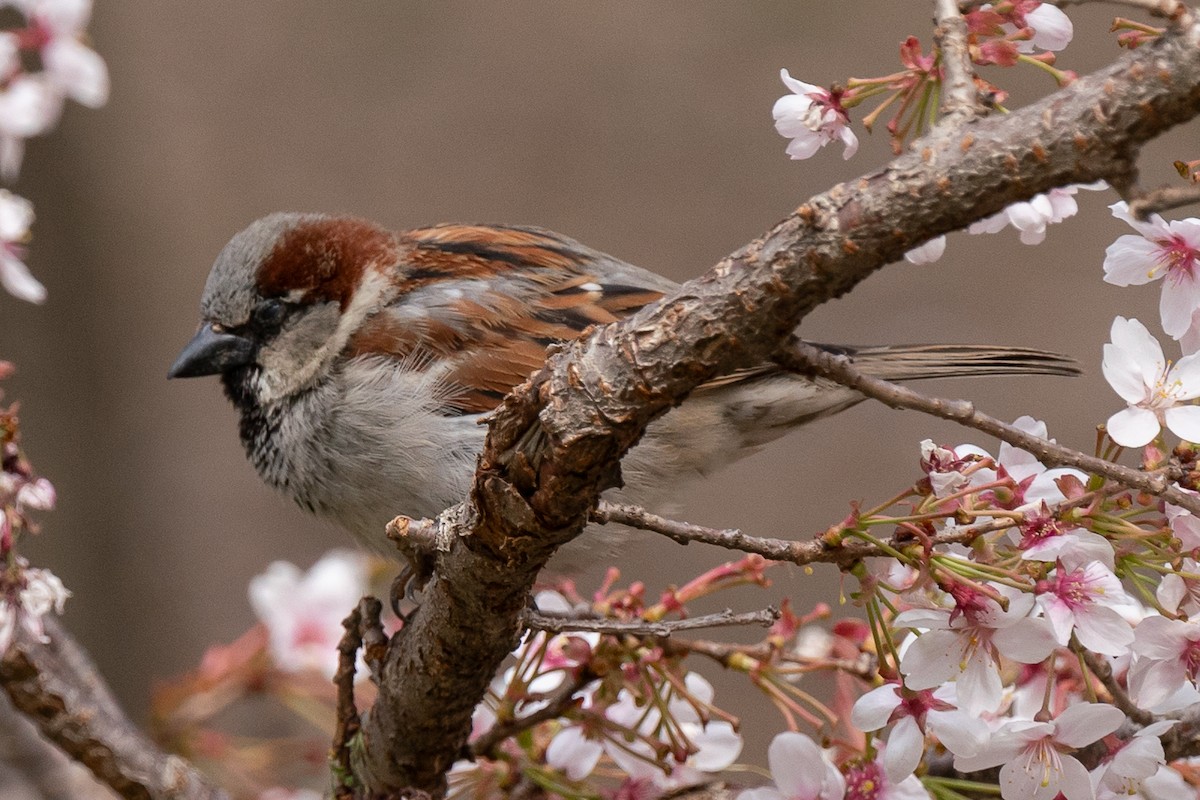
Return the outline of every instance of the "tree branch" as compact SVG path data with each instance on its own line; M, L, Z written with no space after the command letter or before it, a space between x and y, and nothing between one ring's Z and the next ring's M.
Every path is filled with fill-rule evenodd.
M968 28L956 0L935 0L935 42L939 50L943 79L941 112L943 116L942 125L948 128L956 127L977 116L982 109L975 84L973 64L969 50Z
M581 532L602 491L620 484L619 460L639 439L649 422L683 400L692 389L713 377L769 360L810 310L850 289L885 264L932 237L955 230L1054 187L1128 174L1140 144L1197 115L1200 99L1200 32L1191 27L1167 34L1035 104L1008 115L974 120L951 136L925 140L881 169L808 200L779 224L661 302L582 340L566 343L493 414L471 494L417 610L390 643L378 700L363 720L363 747L355 771L373 791L445 791L445 773L465 749L472 711L501 661L518 642L522 615L534 580L555 549Z
M18 629L17 640L0 661L0 682L16 707L37 725L43 734L124 798L188 800L215 800L229 796L213 785L181 757L163 752L125 717L87 655L52 616L43 618L49 642L42 643L22 629Z
M1152 214L1200 202L1200 184L1195 183L1182 186L1165 186L1148 192L1136 198L1129 203L1130 214L1139 219L1145 219Z
M580 705L583 699L576 694L598 677L584 670L568 681L546 701L546 705L536 711L515 719L497 723L490 729L479 736L472 746L471 753L476 756L491 756L498 745L505 740L546 721L561 717L569 710Z
M668 637L677 632L707 628L752 625L768 627L779 619L780 613L777 609L769 608L759 611L735 613L729 608L721 612L684 619L654 622L646 621L628 621L572 616L559 616L529 613L524 617L527 628L551 633L578 632L594 632L603 634Z
M971 402L928 397L905 387L865 375L846 357L833 354L802 342L796 342L783 359L797 369L810 371L876 399L892 407L916 410L978 430L1031 453L1046 466L1069 466L1109 478L1125 486L1152 494L1200 516L1200 497L1185 492L1172 483L1172 476L1159 472L1150 473L1130 468L1074 450L1027 433L976 410Z
M602 502L591 517L598 522L613 522L664 535L681 544L697 542L763 556L771 560L803 565L815 563L830 563L846 568L868 557L892 557L892 552L903 549L917 542L915 538L893 537L881 546L854 539L827 540L823 538L803 541L750 536L736 529L715 529L653 515L640 508ZM921 540L922 545L931 547L944 544L966 544L983 534L1014 526L1010 520L1001 520L984 525L955 527Z
M1074 5L1092 4L1099 2L1115 5L1120 5L1141 10L1155 16L1177 21L1180 25L1187 26L1192 24L1190 10L1186 2L1182 0L1047 0L1053 5L1064 8Z

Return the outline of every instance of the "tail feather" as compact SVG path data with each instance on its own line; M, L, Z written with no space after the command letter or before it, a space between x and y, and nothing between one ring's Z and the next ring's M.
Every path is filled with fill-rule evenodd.
M1010 375L1043 375L1076 376L1082 373L1077 362L1065 355L1033 348L979 345L893 345L853 347L819 344L824 349L849 356L856 366L872 377L893 381L941 378Z

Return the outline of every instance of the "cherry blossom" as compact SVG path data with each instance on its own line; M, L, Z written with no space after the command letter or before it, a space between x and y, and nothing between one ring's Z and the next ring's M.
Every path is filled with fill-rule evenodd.
M1018 42L1017 47L1020 52L1031 53L1038 49L1053 51L1062 51L1073 39L1073 26L1069 17L1060 9L1049 3L1044 2L1024 14L1026 25L1034 31L1031 39Z
M665 791L704 782L706 773L719 772L733 764L742 751L742 737L725 720L714 720L704 723L689 700L677 695L667 703L667 712L674 726L691 742L695 749L682 764L677 764L668 776L654 763L653 750L648 743L639 739L618 745L607 739L603 746L610 758L634 780L646 780ZM606 716L616 724L652 736L667 723L656 709L638 708L630 692L623 690L617 701L606 712ZM689 672L683 677L689 696L702 705L711 705L714 695L712 684L698 674Z
M1097 561L1093 561L1085 566L1067 570L1061 563L1048 579L1038 582L1036 600L1052 627L1059 645L1067 645L1073 632L1080 644L1094 652L1112 656L1124 655L1134 638L1133 629L1114 609L1115 605L1130 602L1120 582L1109 568Z
M57 122L61 109L61 100L44 75L20 74L9 82L0 92L0 175L9 180L16 179L24 152L24 140L46 132Z
M1200 670L1200 623L1151 616L1141 621L1135 628L1135 639L1131 647L1135 657L1128 676L1130 695L1139 706L1155 712L1172 711L1200 701L1200 694L1196 685L1197 675Z
M265 572L252 579L249 588L251 606L268 631L270 651L276 667L285 672L313 670L331 678L336 671L338 660L337 645L343 633L341 622L367 590L366 560L361 555L344 551L335 551L324 555L306 574L293 564L281 561L273 562Z
M1035 561L1062 561L1071 567L1097 560L1110 570L1114 565L1114 553L1111 543L1099 534L1061 522L1050 510L1045 501L1041 501L1037 507L1025 511L1024 516L1018 527L1020 535L1017 545L1023 559Z
M1121 446L1141 447L1153 440L1164 424L1176 435L1188 441L1200 440L1200 407L1184 403L1200 395L1200 354L1187 355L1172 366L1166 359L1158 342L1138 320L1116 317L1111 328L1111 344L1104 345L1103 373L1112 387L1128 404L1128 408L1111 416L1107 423L1108 435Z
M1141 729L1118 749L1109 761L1093 770L1092 778L1096 787L1105 789L1114 796L1130 796L1140 791L1144 782L1165 767L1165 753L1159 737L1177 724L1175 720L1166 720L1151 724Z
M598 740L588 737L582 727L575 725L568 725L558 732L548 745L545 756L547 765L561 770L572 780L579 781L589 776L596 766L604 751L602 743Z
M1189 556L1182 560L1179 573L1169 573L1163 576L1156 590L1156 598L1165 610L1172 613L1182 612L1190 616L1200 615L1200 576L1200 565Z
M109 76L102 58L81 41L91 13L91 0L19 0L15 3L27 15L31 28L24 37L40 52L47 79L60 93L88 107L95 108L105 104L109 91Z
M22 260L22 244L28 237L33 218L33 207L28 201L0 188L0 284L15 297L35 303L42 303L46 296L46 290L31 274Z
M28 567L24 559L17 558L17 563L21 568L15 581L6 581L6 586L0 586L0 655L9 649L19 625L31 635L41 641L47 641L42 618L53 610L60 615L70 594L58 577L48 570Z
M795 160L807 159L815 154L822 146L839 139L844 145L843 158L848 160L858 149L858 139L848 126L849 120L837 94L817 86L792 78L787 70L783 69L780 74L783 81L793 94L783 96L775 103L772 111L777 131L783 136L792 140L785 151Z
M53 509L56 503L56 492L52 484L46 478L37 478L33 480L23 483L17 491L15 499L17 510L22 513L31 510L37 510L44 511Z
M983 721L957 709L931 691L907 692L897 685L889 683L876 688L860 697L851 710L851 723L862 731L875 731L892 724L882 762L888 780L898 784L915 771L925 751L925 729L930 730L947 749L956 754L971 755L978 751L988 734L987 726Z
M1164 508L1171 530L1179 540L1184 550L1192 550L1200 548L1200 520L1185 508L1169 503L1165 503ZM1186 489L1180 489L1187 494L1197 496L1196 492Z
M936 444L931 439L925 439L920 443L921 467L928 477L935 497L946 497L964 489L969 483L969 479L964 473L977 461L969 454L959 455L956 449L952 449Z
M1100 770L1093 770L1092 779L1096 789L1096 800L1177 800L1196 796L1196 787L1184 779L1179 772L1169 766L1163 765L1155 773L1139 782L1138 788L1133 791L1115 790L1102 783L1096 784L1104 773Z
M1006 723L975 756L955 756L955 769L971 772L1003 765L1000 771L1001 794L1004 800L1052 800L1060 792L1069 800L1093 800L1093 790L1087 770L1079 761L1066 753L1087 745L1115 731L1125 720L1124 712L1107 704L1081 703L1068 707L1053 721L1012 720Z
M880 746L881 751L874 760L869 761L865 760L850 764L845 771L846 791L845 800L930 800L930 795L921 782L913 775L909 775L899 782L890 779L883 765L883 761L886 757L886 747Z
M992 484L1005 475L1017 484L1014 489L992 489L986 497L1003 508L1012 509L1036 508L1038 503L1055 504L1067 499L1058 484L1061 478L1071 476L1081 484L1087 483L1087 476L1079 470L1068 468L1048 469L1031 453L1002 441L995 462L1000 469L982 467L972 472L969 482L973 485ZM1053 443L1056 439L1049 437L1046 423L1024 414L1013 421L1012 426L1020 431ZM991 459L990 454L975 445L965 444L956 447L955 452L961 457L976 456L980 459Z
M957 680L957 693L960 708L973 715L996 710L1002 701L1002 684L999 672L1001 654L1020 663L1035 663L1048 657L1057 645L1048 621L1028 616L1035 602L1032 595L1000 588L1008 599L1009 607L1006 611L993 599L968 589L958 590L955 609L914 609L900 613L893 622L896 628L928 629L913 641L901 659L900 667L906 687L916 691L934 688L950 680Z
M1194 218L1168 222L1155 213L1144 222L1133 217L1124 201L1109 206L1113 215L1126 222L1138 231L1138 235L1124 234L1107 248L1104 264L1105 281L1118 286L1141 285L1160 278L1165 278L1160 301L1160 311L1164 332L1176 339L1183 337L1191 326L1193 312L1200 307L1200 282L1197 267L1200 263L1200 220Z
M1054 188L1047 193L1035 195L1031 200L1014 203L992 216L972 224L968 229L969 234L996 233L1010 225L1018 231L1021 242L1030 245L1040 244L1045 238L1047 226L1061 222L1077 213L1078 207L1074 196L1079 189L1096 190L1107 188L1106 182Z
M842 800L845 794L845 781L842 775L823 752L809 737L793 732L783 732L774 738L768 750L768 763L775 786L745 790L738 796L738 800Z
M941 258L944 253L946 245L946 237L944 235L935 237L922 245L907 251L904 255L905 260L911 263L920 265L935 262Z

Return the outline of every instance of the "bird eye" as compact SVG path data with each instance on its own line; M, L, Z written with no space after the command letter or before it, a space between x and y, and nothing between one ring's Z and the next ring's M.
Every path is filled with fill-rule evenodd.
M263 301L256 306L253 312L253 323L261 329L269 330L278 328L282 323L286 315L287 307L281 299L272 298Z

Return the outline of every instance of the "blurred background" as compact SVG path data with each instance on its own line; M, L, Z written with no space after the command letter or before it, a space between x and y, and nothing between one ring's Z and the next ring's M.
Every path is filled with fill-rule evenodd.
M399 228L443 221L499 221L543 225L678 280L693 277L831 184L871 171L891 157L885 136L867 136L852 162L834 145L807 162L790 162L772 125L771 104L785 92L778 69L819 85L896 70L898 41L910 31L929 44L930 2L842 2L387 3L98 1L90 31L113 77L111 101L97 112L70 104L57 132L30 143L16 192L33 200L38 215L27 263L50 292L42 308L0 296L0 355L19 369L3 386L8 400L20 400L27 454L59 490L59 506L24 552L35 564L51 567L74 593L65 618L134 715L144 715L153 683L194 666L208 645L233 639L252 624L246 583L276 558L307 566L330 547L351 545L346 534L307 517L261 484L240 451L235 416L215 380L165 381L166 369L195 329L199 297L210 263L233 232L275 209L350 212ZM951 341L1039 346L1077 356L1087 373L1080 379L996 379L925 386L930 391L969 398L1000 419L1032 413L1061 441L1090 452L1097 424L1121 406L1099 373L1101 347L1116 313L1156 321L1158 288L1118 289L1101 282L1104 247L1128 228L1105 210L1114 194L1080 193L1081 215L1051 229L1045 244L1027 248L1011 229L992 236L951 235L945 258L933 266L894 265L803 321L807 338L844 343ZM679 495L686 520L768 536L808 538L845 516L850 500L881 500L918 478L918 441L995 443L953 425L869 403L789 437ZM626 576L658 589L726 559L727 553L648 539L616 560ZM1105 11L1071 8L1077 39L1058 62L1083 74L1118 56ZM799 610L839 599L835 573L780 569L770 592L742 595L750 608L790 595ZM1171 160L1197 156L1182 133L1148 147L1141 160L1148 185L1172 179ZM1017 106L1055 87L1043 73L1027 69L995 74ZM748 729L748 758L759 762L779 719L760 715ZM718 702L738 709L730 684L718 679ZM600 568L578 581L585 592L594 588Z

